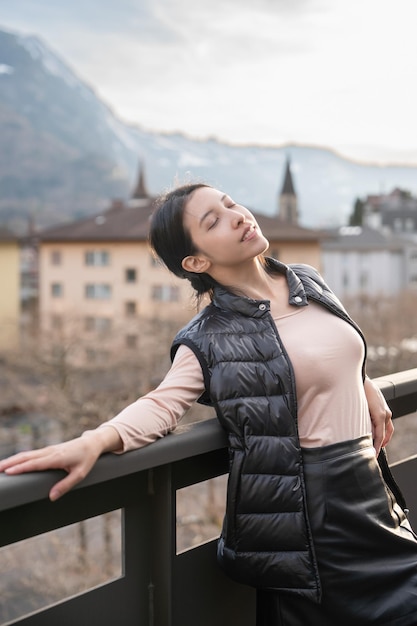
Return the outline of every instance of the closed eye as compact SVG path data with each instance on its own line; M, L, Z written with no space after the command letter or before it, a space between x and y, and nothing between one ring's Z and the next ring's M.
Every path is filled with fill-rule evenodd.
M215 227L217 223L219 220L219 219L217 216L214 221L209 225L208 230L210 230Z

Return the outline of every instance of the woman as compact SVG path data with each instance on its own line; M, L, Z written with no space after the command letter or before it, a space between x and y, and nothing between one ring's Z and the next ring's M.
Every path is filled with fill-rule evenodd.
M171 430L194 400L212 404L229 437L230 467L226 516L218 551L220 562L230 577L257 588L257 626L291 626L349 624L372 624L398 626L417 624L417 541L400 506L382 478L376 456L392 435L391 413L377 387L365 375L365 342L359 329L313 267L301 265L287 266L262 256L269 245L251 213L222 192L202 184L180 187L166 196L153 216L150 236L152 247L174 274L190 280L199 297L209 293L212 301L175 338L172 348L173 366L158 389L129 406L112 420L74 440L37 451L19 454L0 463L0 470L10 474L62 467L69 473L51 489L50 498L54 501L81 480L104 451L122 452L148 444Z

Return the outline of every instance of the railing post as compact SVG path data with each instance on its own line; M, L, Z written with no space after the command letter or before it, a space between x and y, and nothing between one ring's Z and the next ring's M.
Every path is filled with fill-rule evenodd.
M176 495L173 483L171 463L151 470L150 485L150 491L152 500L151 557L151 577L153 605L151 609L153 622L148 626L174 626L172 619L173 610L172 595L172 586L173 562L176 552Z
M235 584L220 571L216 562L216 544L213 540L176 555L176 491L225 473L228 469L227 444L224 433L215 420L207 420L175 432L153 445L120 457L104 455L84 482L61 500L52 504L47 498L50 487L60 477L58 472L42 472L18 476L0 475L0 544L6 545L81 521L117 509L123 509L123 542L124 564L122 576L23 617L10 622L27 626L63 626L100 624L112 626L118 622L128 626L224 626L252 626L254 622L255 593L252 589ZM417 408L417 369L392 374L377 381L394 412L394 417L409 415ZM417 470L417 455L393 466L393 472L405 494L410 510L410 518L416 526L417 499L415 489Z

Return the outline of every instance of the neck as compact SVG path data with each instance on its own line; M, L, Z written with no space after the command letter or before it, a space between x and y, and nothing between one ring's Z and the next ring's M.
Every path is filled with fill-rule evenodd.
M259 258L254 258L250 263L228 269L223 267L220 276L213 274L213 278L227 289L238 294L254 299L266 299L271 300L276 292L276 283L278 275L276 276L267 273L263 264Z

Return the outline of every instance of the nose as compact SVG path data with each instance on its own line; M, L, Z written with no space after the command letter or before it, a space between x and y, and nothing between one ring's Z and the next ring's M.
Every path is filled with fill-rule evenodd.
M242 223L245 223L245 215L237 210L233 209L228 209L233 212L232 219L232 224L234 228L238 228Z

